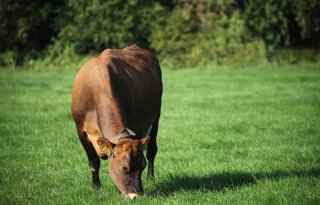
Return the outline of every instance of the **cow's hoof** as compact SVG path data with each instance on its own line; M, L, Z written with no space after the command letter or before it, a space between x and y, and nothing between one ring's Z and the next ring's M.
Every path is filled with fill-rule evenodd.
M147 178L147 180L154 181L155 181L155 179L154 175L149 175L148 173Z
M93 183L92 187L97 190L101 188L101 186L100 182L96 183Z

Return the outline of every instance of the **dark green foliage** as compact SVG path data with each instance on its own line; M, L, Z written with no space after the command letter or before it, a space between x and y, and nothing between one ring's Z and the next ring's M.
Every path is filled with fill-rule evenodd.
M249 1L245 1L244 17L248 31L251 35L260 38L262 38L266 46L267 57L271 59L276 47L290 45L302 47L306 47L319 48L320 32L320 16L319 12L320 8L320 1L316 0L284 0L280 1L276 0L260 1Z
M0 64L6 63L8 55L15 59L19 63L21 63L25 55L33 55L37 52L41 51L51 42L51 38L55 35L58 29L55 24L55 20L59 10L63 5L62 1L58 0L41 1L21 0L9 1L11 0L2 0L0 3L0 46L0 53L10 50L9 55L7 51L5 57L0 58Z
M296 47L320 49L320 19L319 15L320 5L319 0L269 0L265 1L243 0L193 0L189 1L141 0L95 0L87 1L83 0L15 1L4 0L0 2L0 33L1 47L0 64L22 63L26 56L31 58L48 55L50 60L61 53L82 54L97 53L106 48L121 48L135 43L142 47L150 49L155 52L163 63L172 67L180 67L230 62L258 62L266 56L270 60L275 58L279 60L278 48ZM66 47L67 52L63 51Z
M296 22L298 27L295 31L293 27L291 33L297 32L300 35L296 38L298 39L293 39L291 40L295 40L299 43L306 43L308 47L309 46L312 45L318 48L320 47L320 1L318 0L293 0L292 7L292 11L294 20L292 24L292 25L296 25L293 23Z
M157 51L161 57L166 58L166 56L174 56L174 58L168 58L167 60L171 61L170 64L175 63L179 61L183 63L192 64L192 63L183 60L183 55L189 54L193 50L191 49L197 45L197 34L199 33L201 24L200 19L195 15L195 11L191 5L183 6L179 5L171 11L167 11L164 16L161 17L160 16L156 26L154 26L151 32L152 34L150 38L151 43L151 47Z
M63 14L61 22L61 28L59 34L60 39L71 42L76 45L77 51L81 53L92 51L101 51L101 50L109 47L118 48L124 47L130 44L137 43L144 47L149 47L148 38L150 34L150 30L149 28L157 12L156 3L146 0L131 0L127 1L117 0L111 0L107 1L99 0L87 1L69 0Z
M251 36L246 33L245 26L239 6L235 1L180 1L177 5L169 14L167 18L163 19L163 23L152 30L151 41L151 46L158 52L165 63L175 67L180 66L191 66L207 64L211 62L231 62L241 58L242 61L252 60L261 55L264 51L259 48L261 43L253 40ZM172 58L167 58L167 56L175 56ZM244 56L243 54L249 55Z
M276 46L283 42L287 43L289 41L285 38L289 38L288 29L288 21L287 17L288 7L288 1L269 0L267 1L248 1L245 5L245 13L244 17L248 31L254 36L260 38L264 41L266 46L267 58L270 59Z

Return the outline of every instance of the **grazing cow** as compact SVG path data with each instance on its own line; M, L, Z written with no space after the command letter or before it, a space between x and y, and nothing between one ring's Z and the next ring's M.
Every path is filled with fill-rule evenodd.
M72 114L76 127L79 138L87 155L92 175L93 187L98 188L101 186L99 176L100 158L109 160L109 173L114 183L126 198L133 198L143 193L143 189L141 179L141 174L147 163L143 153L143 147L147 149L146 155L148 162L148 178L154 178L154 161L157 150L157 144L156 140L161 107L162 87L162 77L160 67L157 58L148 51L141 48L135 45L119 50L106 49L101 54L85 63L76 76L72 96Z

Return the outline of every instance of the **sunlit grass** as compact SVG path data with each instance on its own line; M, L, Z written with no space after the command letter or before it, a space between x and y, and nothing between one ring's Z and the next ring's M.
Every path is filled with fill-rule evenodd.
M145 172L143 178L145 195L133 202L139 204L272 204L320 204L320 73L319 69L292 68L291 66L273 66L272 69L257 69L253 68L227 69L217 71L196 69L176 70L163 70L164 94L158 141L159 150L156 160L155 170L156 178L155 182L145 180ZM102 190L96 191L91 188L91 176L87 163L85 154L78 140L70 113L71 90L75 72L68 71L43 73L43 72L0 70L0 180L0 204L108 204L129 203L118 194L107 173L107 161L102 162L101 173Z

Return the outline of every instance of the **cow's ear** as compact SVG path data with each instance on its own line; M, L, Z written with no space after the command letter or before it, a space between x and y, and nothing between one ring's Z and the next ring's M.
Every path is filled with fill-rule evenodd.
M145 147L146 148L147 145L150 139L150 137L148 136L143 137L141 140L140 140L144 150Z
M102 137L100 137L97 142L101 150L103 150L103 151L108 157L109 158L112 154L114 145L107 139Z

